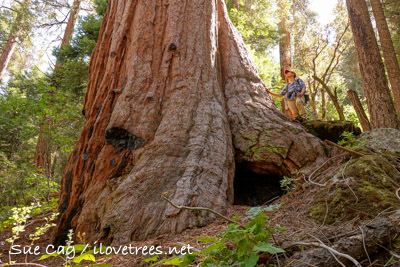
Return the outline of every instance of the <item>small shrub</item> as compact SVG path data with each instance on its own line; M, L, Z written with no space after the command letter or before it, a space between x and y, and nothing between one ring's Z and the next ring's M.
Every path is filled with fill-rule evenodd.
M283 229L271 227L268 223L268 219L264 211L269 211L278 208L279 204L265 208L254 207L248 211L248 216L244 219L251 219L244 227L239 224L230 224L225 231L221 233L216 237L207 237L199 238L198 241L209 245L205 249L189 254L181 255L159 261L153 264L158 266L162 264L178 266L189 266L189 264L197 260L198 266L238 266L251 267L256 265L259 258L259 253L271 253L269 254L283 253L284 250L273 246L270 241L273 232L282 230ZM149 262L154 262L158 260L158 255L144 261Z

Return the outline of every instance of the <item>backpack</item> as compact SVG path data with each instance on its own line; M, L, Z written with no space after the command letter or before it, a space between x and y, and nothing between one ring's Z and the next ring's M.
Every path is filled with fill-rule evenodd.
M306 92L308 91L306 91L303 96L304 96L304 100L305 104L306 105L310 100L309 94ZM301 88L300 81L299 83L299 78L295 78L296 81L300 88Z

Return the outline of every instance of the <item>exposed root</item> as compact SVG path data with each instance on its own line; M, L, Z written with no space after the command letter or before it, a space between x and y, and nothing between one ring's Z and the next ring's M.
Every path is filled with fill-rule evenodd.
M241 228L245 229L245 226L244 226L238 222L231 219L225 216L218 212L208 208L200 207L195 207L181 206L177 205L174 203L169 199L165 196L170 193L168 192L164 192L161 196L162 199L166 201L174 207L178 209L190 210L195 211L206 211L211 213L217 216L218 217L223 219L229 222L240 226Z
M354 154L354 155L362 157L362 156L366 156L367 154L362 153L346 148L339 145L328 140L325 140L326 143L337 148L350 153Z

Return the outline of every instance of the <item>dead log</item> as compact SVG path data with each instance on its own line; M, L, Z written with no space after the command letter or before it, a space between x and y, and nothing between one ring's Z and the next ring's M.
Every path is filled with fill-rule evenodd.
M351 236L341 238L330 247L339 252L350 256L359 261L372 257L381 251L383 247L387 247L395 237L397 231L393 222L388 218L379 218L366 225L363 225L357 233ZM312 248L305 251L295 253L288 261L291 267L316 266L339 266L338 259L347 266L353 266L349 260L342 257L335 258L330 251L324 248L319 247L317 248Z

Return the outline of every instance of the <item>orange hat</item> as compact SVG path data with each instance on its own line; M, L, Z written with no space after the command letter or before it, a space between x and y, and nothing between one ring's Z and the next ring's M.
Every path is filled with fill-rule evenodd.
M289 72L291 72L295 75L293 76L296 77L296 73L293 71L287 69L283 72L286 74Z

